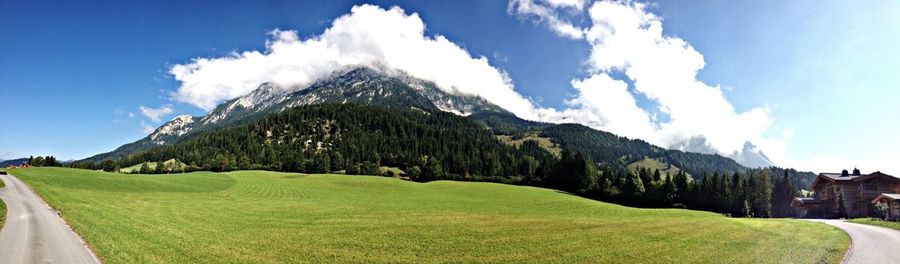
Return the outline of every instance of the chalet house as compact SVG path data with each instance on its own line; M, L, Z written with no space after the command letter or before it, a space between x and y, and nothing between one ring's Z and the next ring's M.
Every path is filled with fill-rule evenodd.
M840 208L839 201L843 201L846 217L872 217L876 216L874 205L879 201L889 200L895 203L900 196L900 178L877 171L869 174L862 174L855 168L851 174L846 169L841 173L820 173L812 185L813 197L795 198L790 205L796 210L798 217L840 217L839 212Z
M887 212L884 218L891 220L900 220L900 194L881 194L872 201L873 205L880 203L887 205Z

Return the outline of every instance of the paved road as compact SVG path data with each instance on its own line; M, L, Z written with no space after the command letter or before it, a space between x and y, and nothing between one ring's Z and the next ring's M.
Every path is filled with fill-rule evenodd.
M850 253L844 263L854 264L859 263L900 263L900 231L890 229L881 227L854 223L847 222L840 220L812 220L835 226L845 231L850 235L852 242Z
M18 179L9 175L0 175L0 180L4 181L6 186L0 190L0 197L7 206L6 224L0 230L0 263L96 263L100 263L78 236L64 222L58 215L55 210L51 209L45 202L24 183Z

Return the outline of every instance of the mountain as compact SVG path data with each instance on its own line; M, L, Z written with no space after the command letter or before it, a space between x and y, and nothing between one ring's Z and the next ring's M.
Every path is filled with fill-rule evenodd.
M4 160L0 161L0 167L6 167L10 165L20 165L28 161L28 158L18 158L16 159Z
M578 124L551 124L522 120L510 114L502 113L489 113L485 112L471 116L472 119L492 129L495 133L509 135L519 135L529 133L538 133L542 137L547 138L565 149L583 153L596 162L619 167L624 167L632 163L638 162L647 158L652 158L675 166L692 175L701 176L705 173L717 172L722 173L745 172L748 168L727 157L716 154L695 153L663 148L638 139L631 139Z
M776 166L758 147L750 142L745 142L743 148L739 151L735 151L725 156L734 160L744 166L751 168L763 168ZM711 154L716 154L720 152L713 148L708 143L704 137L694 137L669 147L672 149L676 149L688 152Z
M452 93L442 90L433 83L391 70L363 67L352 67L337 71L307 87L280 87L271 83L264 83L248 94L222 103L203 117L179 116L164 124L146 137L135 142L124 145L111 152L98 155L84 160L96 162L108 159L119 159L151 148L178 143L207 133L227 128L249 125L270 115L301 106L329 104L357 104L407 110L411 109L428 113L445 112L471 120L497 136L507 136L511 139L528 134L560 147L549 152L558 154L560 148L582 153L599 164L625 169L629 164L650 158L675 166L696 177L705 173L720 172L729 173L746 171L746 167L729 158L714 154L695 153L658 147L641 140L630 139L577 124L553 124L524 120L479 97Z
M153 147L178 142L205 131L247 124L266 116L295 106L332 103L351 103L393 107L402 107L422 109L435 109L464 116L485 112L500 113L508 113L503 109L479 97L446 92L432 82L421 80L402 73L389 70L364 67L351 67L337 71L307 87L279 87L271 83L264 83L249 94L224 102L203 117L179 116L164 124L146 137L134 142L126 144L110 152L100 154L81 160L97 162L109 159L117 159Z
M743 149L740 152L736 151L732 153L729 157L742 164L748 167L755 168L762 168L775 166L774 162L773 162L760 150L753 144L749 142L745 142Z

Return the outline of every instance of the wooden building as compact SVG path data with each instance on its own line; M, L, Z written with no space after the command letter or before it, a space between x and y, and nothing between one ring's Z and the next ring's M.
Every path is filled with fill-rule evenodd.
M894 221L900 220L900 194L882 194L873 199L871 203L874 205L880 203L886 204L888 209L884 218L890 220L896 220Z
M873 199L883 194L900 196L900 178L882 173L878 171L868 174L861 174L857 168L850 174L846 169L841 173L820 173L812 185L813 197L806 197L794 199L791 204L797 211L799 217L824 217L828 218L839 217L867 217L876 215L873 203ZM847 215L841 215L841 207L838 201L843 201L843 209Z

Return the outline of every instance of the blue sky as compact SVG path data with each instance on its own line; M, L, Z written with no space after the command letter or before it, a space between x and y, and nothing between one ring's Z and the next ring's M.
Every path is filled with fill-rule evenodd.
M34 155L54 155L63 159L78 159L109 150L147 135L142 126L157 126L178 114L203 115L204 109L172 98L183 83L168 73L174 65L190 63L193 58L214 58L249 50L265 50L273 29L292 30L302 39L321 34L335 19L363 1L250 2L209 5L189 1L137 2L112 2L102 5L77 2L0 2L0 92L4 98L0 111L8 123L0 134L0 159ZM896 160L900 142L895 136L900 126L900 24L900 5L895 1L873 1L860 6L834 1L714 1L675 4L671 2L650 3L644 10L659 17L665 36L682 39L703 56L704 65L696 78L709 86L721 86L723 96L738 114L762 108L768 109L768 124L760 136L783 143L783 149L772 149L780 165L819 171L859 166L865 171L879 169L900 174ZM508 11L508 1L375 1L370 3L385 8L398 5L408 14L417 13L427 28L426 36L442 35L474 56L484 56L492 66L506 73L517 91L540 107L563 109L572 106L565 101L581 97L572 84L574 80L585 80L598 73L589 67L593 44L586 41L563 37L538 18ZM590 27L591 21L585 10L561 9L561 18L578 26ZM664 119L655 101L629 87L639 107ZM155 108L168 105L174 110L157 121L141 114L140 106ZM633 86L624 73L612 71L608 74Z

